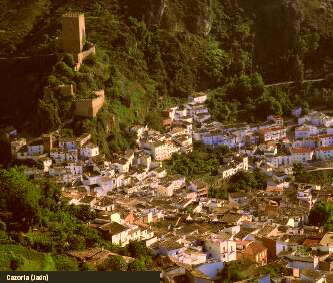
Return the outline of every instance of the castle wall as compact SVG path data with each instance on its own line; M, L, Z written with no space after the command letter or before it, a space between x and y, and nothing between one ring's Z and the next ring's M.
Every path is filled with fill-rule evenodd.
M101 108L104 104L105 98L104 90L99 90L101 91L96 91L95 93L97 97L96 98L88 99L84 99L75 101L75 115L78 116L84 117L91 118L95 117Z
M89 49L85 51L81 52L77 54L77 58L75 58L75 59L77 63L74 68L76 72L77 71L80 69L80 68L84 60L90 56L91 55L95 55L96 53L96 49L95 45Z
M44 94L45 94L49 91L55 90L56 91L60 90L58 91L64 96L73 96L74 98L74 86L71 84L67 84L69 85L59 85L55 87L47 86L44 87Z

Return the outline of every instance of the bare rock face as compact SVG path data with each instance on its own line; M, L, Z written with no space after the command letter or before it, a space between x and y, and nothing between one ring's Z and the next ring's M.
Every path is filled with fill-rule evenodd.
M160 25L162 19L168 4L168 0L149 0L149 7L150 7L149 11L147 11L148 16L147 19L148 24L152 25Z
M212 8L214 0L190 0L192 1L184 0L145 0L147 9L146 8L144 19L148 25L158 25L170 31L187 31L206 36L210 33L212 27L213 15Z
M207 0L206 4L203 8L202 14L198 15L197 16L196 26L195 33L201 34L206 36L210 33L212 26L213 17L212 16L212 6L213 0Z
M212 27L213 17L212 8L213 4L213 0L207 0L203 1L193 1L189 7L187 7L187 12L183 20L186 28L193 33L202 35L207 36L210 32Z

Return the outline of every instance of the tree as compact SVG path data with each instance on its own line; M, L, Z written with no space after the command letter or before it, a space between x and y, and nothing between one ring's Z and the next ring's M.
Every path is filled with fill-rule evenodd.
M11 211L21 226L22 229L26 230L32 225L39 223L41 218L41 213L39 204L41 197L41 191L39 187L30 182L24 174L23 171L17 168L12 168L9 170L0 170L0 193L3 197L2 202L0 202L0 208Z
M275 98L272 96L268 94L263 94L256 102L257 106L256 109L256 113L255 113L258 117L262 119L266 119L267 116L271 114L280 115L284 114L283 113L282 107L279 101Z
M136 259L129 264L128 267L128 271L134 272L137 271L145 271L147 270L144 258L140 257L139 259Z
M309 218L309 223L316 226L325 226L325 228L329 230L333 228L333 204L325 202L320 202L310 211Z
M6 166L8 165L10 161L12 156L11 155L11 149L9 141L4 135L0 135L0 165Z
M141 256L150 256L150 251L143 242L137 241L132 241L128 244L127 249L128 251L130 256L136 258L140 257Z
M108 257L102 265L98 267L98 270L103 271L127 271L127 267L128 267L126 262L122 256L114 256L112 255Z

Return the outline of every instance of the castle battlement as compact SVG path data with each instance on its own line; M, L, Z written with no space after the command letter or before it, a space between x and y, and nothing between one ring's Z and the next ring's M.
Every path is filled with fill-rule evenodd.
M84 14L79 12L68 12L64 14L63 17L76 18L83 16L84 16Z

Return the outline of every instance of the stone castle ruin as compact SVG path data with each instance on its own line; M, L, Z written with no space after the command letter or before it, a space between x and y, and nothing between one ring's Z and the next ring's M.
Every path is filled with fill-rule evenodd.
M83 13L76 13L70 12L62 15L62 45L64 53L72 54L75 61L74 71L79 71L80 67L84 62L85 59L90 56L96 54L96 49L94 44L88 42L86 39L85 18ZM60 85L55 88L65 94L73 96L75 106L74 115L82 117L91 118L95 117L104 104L105 98L104 90L97 90L93 92L94 97L86 99L75 99L75 90L73 85ZM43 89L47 92L48 87Z
M84 99L80 99L75 101L75 114L76 116L87 117L94 117L96 116L98 112L104 104L105 98L104 90L94 91L95 97L96 98Z
M72 54L74 59L76 63L75 70L79 70L80 67L85 59L91 55L96 53L96 49L94 44L90 43L86 40L85 23L85 18L83 13L75 13L71 12L63 15L62 18L62 39L63 51L66 53Z

